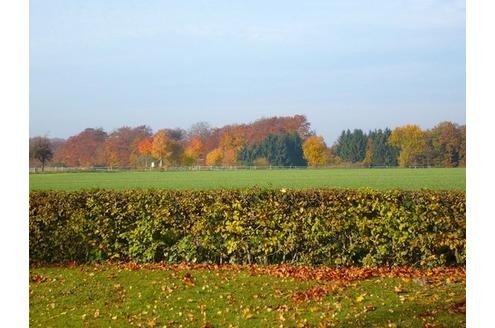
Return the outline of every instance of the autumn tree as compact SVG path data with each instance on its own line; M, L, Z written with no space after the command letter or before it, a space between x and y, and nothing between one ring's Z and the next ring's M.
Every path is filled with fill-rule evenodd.
M210 166L218 166L222 164L223 158L223 153L225 153L221 150L223 149L217 148L207 154L206 159L206 164Z
M144 167L148 167L152 158L152 153L153 139L152 137L148 137L139 141L137 145L137 148L140 155L139 159L144 162Z
M322 136L311 136L304 142L303 147L304 158L308 161L309 165L314 167L323 166L327 164L328 152L327 147Z
M240 126L235 126L230 129L224 132L220 140L219 148L223 151L222 158L223 164L228 165L235 165L237 162L237 155L240 150L246 142L243 128Z
M141 140L140 141L138 144L138 150L141 155L151 155L153 142L153 138L152 137L148 137Z
M50 140L46 137L35 137L30 140L30 157L37 160L41 163L42 171L44 171L45 164L52 159L53 155L52 146Z
M418 125L406 125L404 126L395 128L390 135L389 140L390 145L397 147L400 151L398 160L401 167L407 167L408 165L417 164L421 159L424 154L426 143L425 132L422 131Z
M177 166L181 165L183 157L184 151L182 144L174 138L169 137L169 130L161 129L154 135L153 140L151 152L152 156L159 160L159 167L163 167L164 165L171 166Z
M457 124L450 122L441 122L432 129L427 132L431 143L433 160L435 164L447 167L453 167L458 166L461 159L462 146L462 132L460 128Z
M65 142L58 147L54 154L53 161L71 167L87 167L105 165L104 148L105 141L108 136L104 130L100 128L95 129L93 128L88 128L76 135L69 137L66 142Z
M204 148L204 144L200 136L193 136L189 141L189 142L186 147L184 152L186 164L191 165L196 164L201 156L203 152Z
M287 126L287 132L289 133L293 131L293 130L297 132L300 137L304 140L315 134L313 130L311 130L311 125L306 116L304 115L294 115L294 116L290 118L288 123Z
M171 153L170 144L170 140L165 130L161 129L154 135L153 140L151 152L152 156L159 160L159 168L163 167L163 164L166 159Z
M217 132L213 137L214 132L220 129L213 129L208 122L201 121L193 124L187 132L188 141L185 150L185 159L186 165L192 165L196 163L205 163L205 154L218 146L220 136Z
M263 139L269 135L290 134L295 132L304 140L314 134L310 128L310 124L305 115L293 115L295 116L277 117L272 117L259 119L252 123L244 125L245 133L250 146L261 143Z
M138 145L139 141L150 136L151 134L151 129L146 126L140 126L133 128L125 126L114 131L110 134L105 142L104 150L107 165L111 167L115 166L122 167L131 167L135 164L139 156Z
M129 160L129 164L135 167L140 166L143 158L141 158L142 155L139 148L140 143L144 140L147 140L150 144L152 139L152 131L150 127L143 125L144 126L139 126L133 129L133 134L131 138L130 151ZM150 154L144 159L146 164L151 156Z

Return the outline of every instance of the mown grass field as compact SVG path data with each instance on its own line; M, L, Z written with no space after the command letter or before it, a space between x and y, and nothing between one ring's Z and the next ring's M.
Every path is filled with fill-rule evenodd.
M439 190L465 190L466 182L466 168L399 169L395 168L389 169L310 169L262 170L197 171L139 172L135 171L125 172L91 172L67 173L30 174L30 190L73 190L93 188L123 189L140 188L199 189L258 187L279 188L318 188L322 187L341 188L361 188L366 187L381 190L398 188L412 190L424 188Z
M276 267L239 267L235 266L211 267L178 266L150 267L130 264L120 265L105 264L68 267L54 267L32 268L30 274L30 327L102 327L117 326L156 327L308 327L460 327L465 326L465 272L458 269L426 273L420 278L408 271L395 271L387 269L373 276L367 275L365 269L345 269L335 270Z

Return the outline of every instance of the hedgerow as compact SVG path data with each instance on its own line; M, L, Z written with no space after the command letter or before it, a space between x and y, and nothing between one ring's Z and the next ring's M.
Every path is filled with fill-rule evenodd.
M257 263L267 264L282 263L339 266L402 266L433 267L451 265L465 265L466 258L465 243L465 193L456 191L407 191L397 190L387 191L335 189L301 190L242 189L236 190L184 191L160 190L130 190L126 191L88 190L74 192L36 191L30 193L29 215L30 263L56 263L72 261L80 263L105 260L147 262Z

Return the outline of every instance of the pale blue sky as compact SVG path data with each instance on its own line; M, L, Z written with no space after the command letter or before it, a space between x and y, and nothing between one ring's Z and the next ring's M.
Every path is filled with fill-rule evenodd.
M414 123L428 129L444 119L465 124L465 2L456 0L306 1L224 1L30 0L30 136L47 134L51 137L69 137L88 127L103 127L107 132L124 125L133 126L147 124L155 130L165 127L190 127L194 122L207 121L213 126L250 122L262 117L305 114L318 134L322 134L331 145L344 128L374 129Z

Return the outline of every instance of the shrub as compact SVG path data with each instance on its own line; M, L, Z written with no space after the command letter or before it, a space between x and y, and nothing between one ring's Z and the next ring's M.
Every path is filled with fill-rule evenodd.
M154 262L158 261L175 262L181 261L219 263L294 263L337 266L413 265L420 267L431 267L449 265L465 265L465 193L454 191L403 191L397 190L382 192L367 189L353 190L342 189L286 190L240 189L236 190L184 191L156 190L131 190L127 191L89 190L73 192L39 191L30 193L30 263L47 263L73 261L84 262L109 259L123 261Z

